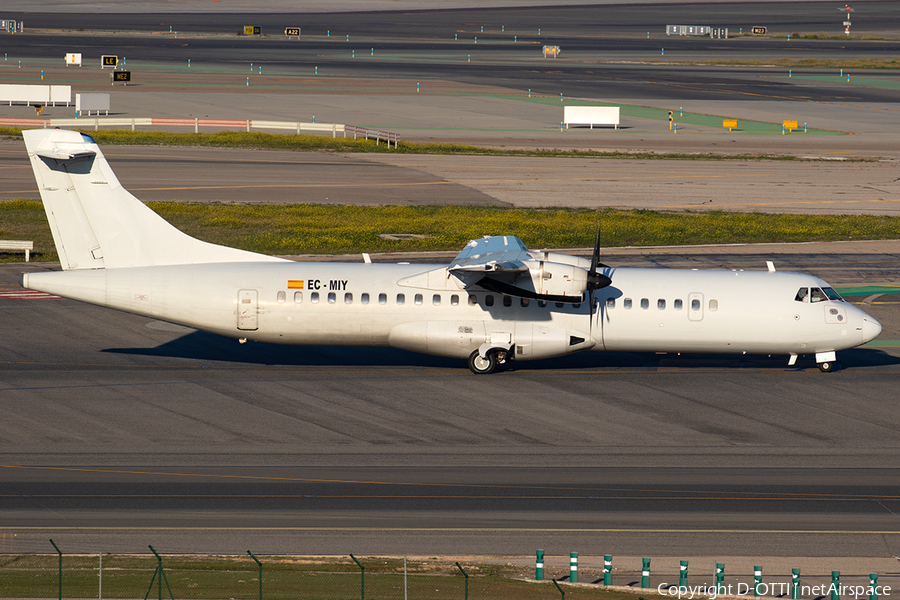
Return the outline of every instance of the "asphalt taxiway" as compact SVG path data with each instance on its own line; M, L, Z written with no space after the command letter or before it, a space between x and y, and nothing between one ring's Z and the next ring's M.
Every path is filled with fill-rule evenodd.
M453 205L580 208L610 208L701 211L720 210L813 214L853 214L900 215L900 183L895 162L865 162L820 161L807 163L745 160L712 161L410 155L404 154L344 154L199 148L126 147L105 145L102 149L123 186L143 201L400 205ZM21 140L0 141L0 199L41 199Z
M850 297L886 325L884 335L873 345L840 353L841 371L822 375L809 360L789 368L784 357L698 356L586 353L565 359L525 363L492 377L473 377L461 362L384 349L247 345L189 329L61 299L14 296L17 273L51 267L24 263L0 268L0 307L5 319L0 377L6 407L0 452L5 532L16 532L21 548L39 548L47 533L83 550L131 551L151 538L178 552L226 552L251 540L272 552L529 554L535 546L561 550L577 542L583 553L642 554L642 548L677 548L686 553L726 553L737 546L750 555L779 556L852 556L897 555L896 512L900 422L893 404L900 366L897 294L890 289ZM872 245L841 254L821 244L800 255L771 247L757 254L690 254L670 250L603 256L616 264L748 268L771 258L783 269L814 271L846 289L900 271L897 245Z

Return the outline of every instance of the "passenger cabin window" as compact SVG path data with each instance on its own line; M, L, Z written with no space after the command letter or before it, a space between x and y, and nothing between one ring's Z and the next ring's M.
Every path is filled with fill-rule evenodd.
M405 303L405 295L401 293L402 294L397 294L396 299L397 306L398 305L404 305Z
M718 307L718 302L716 299L713 299L709 300L709 310L712 311L717 311Z
M489 294L485 296L485 305L489 307L493 306L494 304L494 296Z
M508 296L503 296L503 306L507 307L511 307L512 305L512 297Z
M625 298L623 301L623 308L629 311L632 307L632 299L630 298Z
M387 297L385 293L380 293L378 297L378 303L381 305L385 305L387 301Z
M665 310L666 306L666 300L664 299L658 299L657 306L658 310Z
M555 304L556 308L560 309L564 308L565 304L561 302L556 302Z
M699 311L701 306L700 301L699 299L695 299L691 300L691 310L694 311Z
M795 301L800 302L809 302L809 288L801 287L798 291L795 297Z
M649 301L646 297L641 300L640 306L641 304L641 309L646 310L649 308Z
M345 293L344 298L344 303L347 304L352 304L353 302L353 297L352 293Z
M674 310L678 310L678 311L682 310L683 306L683 302L681 299L678 299L674 300L673 305Z
M608 309L615 309L615 307L616 303L615 298L608 298L606 302L606 305Z
M521 307L526 308L529 306L530 302L531 301L527 298L522 298L521 297L520 302Z
M336 293L334 292L329 292L327 296L327 300L329 304L334 304L336 301Z
M477 298L474 294L470 294L468 297L468 305L471 306L477 305Z
M577 303L573 304L573 309L580 309L581 305L580 301L579 303Z
M310 296L311 302L314 303L318 303L319 301L319 292L312 292Z
M414 299L415 306L416 305L422 305L423 303L423 295L421 294L415 294Z
M302 303L303 299L303 292L294 292L294 302L297 303Z
M369 303L370 298L369 293L362 293L360 299L361 303L365 305Z
M450 300L451 306L458 306L459 302L459 296L455 294L452 294Z
M538 300L538 305L540 308L544 308L547 306L547 302L544 300Z
M286 300L286 292L284 291L279 291L277 294L277 302L280 303L284 303Z
M436 306L440 306L441 302L441 296L438 294L434 294L432 300L433 305Z

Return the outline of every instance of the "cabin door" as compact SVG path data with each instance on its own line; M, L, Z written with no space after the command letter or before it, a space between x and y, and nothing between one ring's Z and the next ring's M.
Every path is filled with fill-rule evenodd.
M258 329L258 290L252 289L247 289L238 291L237 328L240 330L248 330L252 331Z

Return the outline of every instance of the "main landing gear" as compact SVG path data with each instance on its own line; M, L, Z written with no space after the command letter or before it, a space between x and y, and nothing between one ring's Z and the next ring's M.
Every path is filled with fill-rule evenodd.
M492 349L486 353L486 357L482 357L477 349L469 356L468 363L470 370L475 374L491 374L501 365L507 363L508 353L506 350Z

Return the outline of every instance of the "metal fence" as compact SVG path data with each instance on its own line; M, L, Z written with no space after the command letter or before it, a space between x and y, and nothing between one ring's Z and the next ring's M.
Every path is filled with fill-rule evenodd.
M478 564L449 564L430 561L408 561L402 558L358 557L320 558L280 556L257 556L160 555L148 551L147 555L96 554L92 555L42 554L0 555L0 598L12 598L185 599L293 599L428 600L511 599L522 600L594 598L600 591L567 586L562 591L550 580L538 583L499 575L497 566Z
M312 132L322 135L330 134L334 139L340 132L345 139L350 134L354 138L375 139L376 145L381 141L385 141L390 149L392 143L397 149L401 136L397 133L383 130L332 123L266 121L249 119L237 120L189 118L146 118L98 117L67 119L0 118L0 127L27 127L44 128L59 127L92 128L97 131L101 127L110 127L129 128L133 131L138 127L193 127L195 133L199 133L201 128L212 128L219 129L226 128L243 129L249 132L254 129L274 129L295 131L298 136L303 132Z

